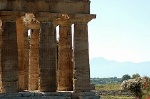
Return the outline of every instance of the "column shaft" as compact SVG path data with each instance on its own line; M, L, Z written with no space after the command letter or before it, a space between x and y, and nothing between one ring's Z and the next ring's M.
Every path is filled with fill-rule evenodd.
M29 60L29 58L24 56L29 55L27 52L28 50L28 46L30 45L26 45L27 43L26 38L27 40L28 36L27 30L24 26L22 18L21 17L18 21L17 19L17 35L18 51L18 57L19 73L19 91L27 90L28 88L28 77L25 75L29 72L24 70L29 67L28 63L29 65L29 62L25 60Z
M17 92L18 90L18 56L17 45L16 28L16 23L14 22L7 22L3 23L2 42L1 56L2 70L2 92L9 93Z
M74 26L74 91L78 92L78 91L80 92L85 91L89 91L90 89L90 75L89 60L89 56L88 39L88 30L87 23L75 23Z
M49 22L50 23L43 23L45 22L41 23L41 29L40 38L40 42L39 47L40 45L39 54L40 52L39 60L40 76L40 91L56 91L56 65L57 59L56 57L57 51L56 34L54 28L53 23Z
M58 90L61 91L72 91L73 89L73 69L72 54L72 40L71 25L61 26L60 24L59 38L58 53Z
M28 89L29 77L29 40L27 30L24 34L24 56L23 60L24 70L24 86L25 90Z
M1 49L2 43L2 21L0 19L0 92L2 92L2 62L1 51L2 47Z
M39 72L39 36L40 30L34 30L31 32L30 39L30 50L29 55L30 59L29 60L29 90L32 90L30 91L34 90L38 90L38 86Z
M40 39L39 48L40 46L39 51L39 61L40 77L40 91L42 91L47 92L47 91L51 92L55 92L56 90L56 67L57 59L56 54L57 56L57 51L56 34L54 28L53 23L50 22L46 23L42 22L44 23L41 23L41 28Z

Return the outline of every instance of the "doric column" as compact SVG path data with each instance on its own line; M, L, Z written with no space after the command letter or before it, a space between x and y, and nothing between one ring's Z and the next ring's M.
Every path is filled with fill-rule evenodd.
M41 22L41 31L40 35L39 50L39 66L40 80L39 78L40 89L39 87L40 91L42 91L47 92L47 91L51 92L55 92L56 90L56 73L57 57L57 46L56 37L55 28L52 22Z
M3 27L2 36L1 53L1 58L2 74L2 92L7 93L19 92L18 91L18 54L17 45L16 28L16 22L7 22L9 21L5 22L3 20L3 24L2 29Z
M26 13L25 16L22 17L23 19L24 24L27 28L32 29L30 36L29 45L30 45L29 50L29 56L28 55L28 49L26 49L25 50L26 55L23 57L27 57L27 58L29 57L29 68L27 66L25 69L25 71L28 71L28 68L29 70L29 73L28 72L25 74L27 78L27 74L29 74L29 79L28 80L29 84L28 87L30 88L27 88L31 91L36 90L38 90L39 84L39 41L40 27L40 23L35 17L33 13ZM27 47L26 48L28 47L28 39L25 39L25 45L23 45ZM27 61L25 58L24 63L25 61L28 62L28 59ZM25 65L27 65L26 63Z
M32 90L30 91L34 90L38 90L38 86L39 72L39 36L40 30L39 29L35 30L36 29L32 30L31 34L30 35L30 45L29 58L30 56L29 63L29 90Z
M25 32L24 33L24 56L23 60L24 72L24 86L25 90L27 90L29 86L28 87L29 83L28 85L29 81L29 39L27 31Z
M2 91L2 63L1 52L2 40L2 21L0 19L0 94Z
M19 73L19 91L27 90L28 88L28 71L24 69L29 68L29 58L26 56L29 56L28 49L29 45L27 40L25 39L28 39L28 34L27 30L24 25L23 20L22 18L21 18L17 20L17 35L18 51L18 57Z
M90 75L89 60L89 56L88 39L88 27L86 22L78 22L80 23L75 23L74 26L74 91L77 92L82 92L89 91L90 89Z
M67 23L63 23L61 24L60 25L59 32L59 36L58 51L58 91L72 91L73 89L73 69L72 54L72 39L71 26L70 22L69 24Z

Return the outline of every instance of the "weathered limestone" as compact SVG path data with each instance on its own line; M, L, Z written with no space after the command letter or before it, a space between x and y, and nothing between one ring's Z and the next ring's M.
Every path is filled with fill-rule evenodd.
M38 82L39 84L38 78L39 80L39 36L40 30L32 30L31 34L30 35L30 47L29 58L30 56L29 63L29 90L33 91L34 90L38 90L38 84L39 86Z
M4 10L2 9L6 8L7 4L7 0L1 0L0 3L0 10Z
M17 21L17 31L18 43L17 41L18 46L18 50L19 76L19 90L23 91L24 90L28 90L32 91L39 90L45 92L52 91L56 91L56 87L58 91L64 91L85 92L90 91L90 70L89 66L88 43L88 29L87 24L91 19L95 17L94 15L80 14L75 15L69 14L62 14L46 13L42 13L40 12L39 16L43 16L43 18L47 20L46 21L42 20L38 17L38 18L41 22L38 21L33 14L24 14L27 16L23 17L23 20ZM60 41L56 42L56 32L55 34L56 25L59 25L59 40ZM31 28L31 34L29 40L28 38L28 32L27 34L24 27ZM74 23L74 36L72 37L71 28L72 23L73 25ZM72 39L73 37L74 41L74 45L72 45ZM28 42L30 42L30 48L27 47L29 46ZM44 16L42 15L47 14L47 15ZM57 47L58 45L58 49L57 51ZM56 72L57 70L57 74L56 76ZM46 22L49 21L51 22Z
M36 13L40 11L41 12L46 12L50 11L48 12L62 13L71 14L78 13L89 14L90 12L90 1L88 0L79 0L81 1L77 0L1 0L0 3L0 10L7 11L17 11L32 12Z
M86 92L80 93L64 92L20 92L18 93L8 93L10 94L6 93L8 94L2 93L0 94L0 98L3 99L100 99L100 97L95 95L95 93L93 92Z
M24 32L24 56L23 60L24 72L24 90L28 90L29 76L29 39L27 31L25 30L27 32Z
M8 93L10 94L6 93L8 94L2 93L0 93L0 99L72 99L72 93L70 92L20 92L18 93Z
M34 14L32 13L24 13L26 14L22 17L24 25L25 26L30 29L39 30L40 28L40 22L36 19Z
M39 50L39 71L40 76L39 80L40 86L39 90L41 91L48 92L48 91L51 92L55 92L57 88L56 85L57 84L56 79L56 73L57 57L57 45L56 38L55 27L53 23L51 22L41 22L41 31L40 35Z
M2 23L0 22L0 91L4 94L0 94L0 98L17 99L54 99L58 98L65 99L98 99L95 94L90 92L90 76L88 40L88 30L87 23L96 16L90 13L90 0L0 0L0 19L3 20L3 26L1 29ZM56 26L59 26L59 38L56 37ZM50 92L54 93L35 93L35 91ZM72 33L71 25L74 24L74 33ZM34 93L27 92L21 93L17 93L20 91L31 91ZM59 92L55 91L70 91L69 93ZM32 34L28 35L28 32L29 28ZM56 39L60 39L57 42Z
M2 30L3 28L2 37L1 54L1 58L2 74L2 92L8 93L11 92L11 93L18 92L18 55L17 44L16 27L16 23L14 22L4 22L3 20L3 23Z
M88 41L88 30L87 23L83 22L79 22L81 23L75 23L74 26L74 91L79 92L91 91L90 90L90 75L89 60L89 56L88 52L89 54Z
M58 91L72 91L73 89L73 67L72 56L73 58L72 53L72 37L71 28L71 24L67 24L68 23L64 24L60 24L59 33L59 37L58 52Z
M28 56L29 54L28 52L29 48L28 50L29 46L28 43L26 39L28 38L28 35L27 30L24 25L23 20L22 18L21 18L17 20L17 36L18 52L18 57L19 73L19 89L20 91L27 90L28 88L28 74L29 64L29 60Z
M2 92L2 63L1 52L2 40L2 21L0 19L0 92Z

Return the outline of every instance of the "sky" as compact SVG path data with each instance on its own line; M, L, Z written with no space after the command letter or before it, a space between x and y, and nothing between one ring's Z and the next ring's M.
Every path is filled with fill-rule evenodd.
M121 62L129 61L134 62L141 62L150 61L150 5L150 0L91 0L91 14L96 14L97 16L96 18L89 22L88 27L89 25L89 51L90 59L98 57L103 57L110 60L115 60Z

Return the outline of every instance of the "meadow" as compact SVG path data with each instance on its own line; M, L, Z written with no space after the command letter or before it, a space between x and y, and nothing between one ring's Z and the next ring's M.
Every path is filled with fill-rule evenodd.
M98 96L99 94L100 98L101 99L135 99L135 98L130 92L126 92L122 90L121 91L120 83L115 83L117 84L99 84L95 85L95 90Z
M95 91L97 95L98 95L102 98L99 99L138 99L134 97L138 97L140 99L150 99L150 78L146 76L142 77L141 78L139 74L133 74L132 77L129 77L129 75L123 75L123 77L121 78L114 77L106 78L91 78L91 84L95 85L94 88L96 88L92 91Z

